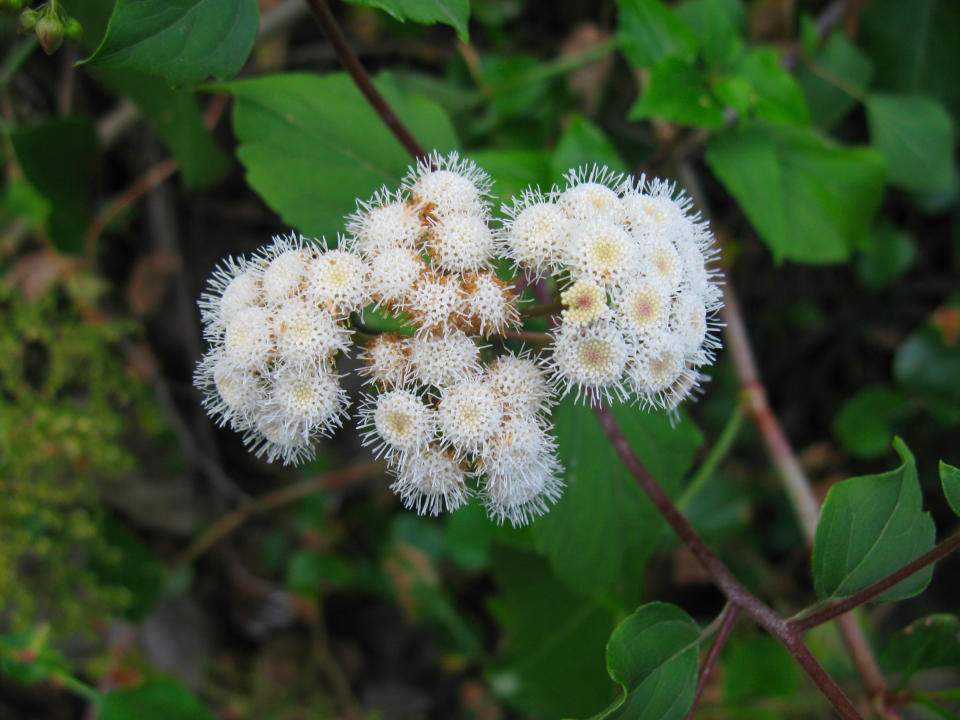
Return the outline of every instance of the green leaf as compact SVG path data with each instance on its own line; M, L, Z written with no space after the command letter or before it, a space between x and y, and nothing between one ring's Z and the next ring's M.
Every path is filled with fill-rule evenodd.
M893 446L904 461L900 467L887 473L850 478L831 487L822 508L815 536L812 562L814 586L819 598L824 601L850 596L876 582L933 547L935 531L933 520L921 509L922 499L914 457L904 443L897 437ZM878 602L904 599L922 592L932 577L932 567L928 567L877 597Z
M172 678L158 678L149 680L138 686L119 688L111 691L103 696L98 716L99 720L216 720L212 712L185 686L179 681Z
M696 55L697 41L692 31L669 9L659 0L618 0L618 36L623 53L632 65L640 67L651 67L667 57L675 57L692 61Z
M131 70L104 68L97 76L117 94L128 96L151 122L165 144L177 159L184 184L188 188L199 188L212 186L224 177L230 168L230 160L213 138L212 134L206 127L195 95L186 91L171 89L163 79Z
M305 74L282 74L232 82L217 87L236 96L233 118L239 145L237 154L246 169L248 184L288 223L310 236L342 231L343 216L355 210L355 198L367 199L383 184L396 189L412 159L344 73L321 77ZM400 91L390 77L380 76L376 84L396 112L428 149L433 147L445 152L456 146L456 138L447 116L434 102Z
M701 57L709 69L722 72L743 53L743 43L736 23L743 20L743 8L737 3L732 4L723 0L688 0L677 6L676 15L693 31L699 42Z
M97 154L97 136L92 122L88 117L76 116L55 119L15 129L10 135L14 150L26 177L37 191L51 202L52 210L49 222L51 239L56 247L65 252L76 252L82 248L84 232L88 221L85 192L89 186Z
M846 147L835 144L809 128L753 122L729 129L711 138L706 157L708 165L738 202L778 261L785 259L812 264L844 261L853 249L866 243L873 215L882 198L884 160L872 149Z
M547 185L557 181L569 169L591 164L606 165L617 172L627 170L627 165L602 130L582 115L573 114L568 124L559 140L550 160L550 180Z
M864 96L873 72L871 63L847 37L844 32L834 32L814 58L804 60L797 72L797 81L804 91L812 120L818 126L828 130L849 113L859 100L844 87Z
M953 147L955 138L952 120L942 105L930 97L915 95L872 94L866 105L872 144L886 158L888 182L892 185L917 192L932 192L948 190L952 186L954 172Z
M875 84L878 89L899 92L928 94L939 99L949 108L955 119L960 119L960 83L955 82L960 73L960 45L956 41L956 30L960 25L960 4L953 0L872 0L863 12L859 38L860 42L872 60L876 71Z
M531 185L550 185L555 179L550 170L549 154L543 150L512 149L508 150L493 149L471 152L471 158L488 172L495 183L494 188L499 198L505 199L518 194Z
M350 4L377 8L386 12L401 23L408 19L423 24L432 24L436 22L441 22L451 26L455 29L459 38L466 43L469 39L468 21L470 14L470 5L469 0L345 0Z
M902 674L901 686L907 684L911 677L922 670L947 667L954 668L960 666L960 621L955 615L937 614L917 620L899 632L892 636L880 655L879 660L885 672Z
M641 96L629 110L629 118L633 120L649 118L659 118L683 125L711 128L721 128L724 121L724 110L710 92L705 74L688 62L676 57L666 57L652 70L648 83Z
M125 526L116 520L109 519L104 523L101 533L105 546L90 559L90 569L104 586L118 586L128 589L130 601L124 608L124 616L129 620L136 622L146 618L164 592L167 577L166 566L155 552Z
M855 455L866 458L879 456L887 451L894 437L894 424L904 413L905 397L894 389L881 385L862 388L843 405L833 421L833 431L845 449Z
M666 603L654 602L642 606L618 625L611 635L607 648L607 668L612 679L621 684L622 694L608 709L596 716L593 720L626 720L636 718L649 718L659 720L675 720L685 717L692 703L698 676L698 647L700 630L694 621L680 608Z
M802 125L809 124L810 120L802 90L792 76L782 68L779 52L768 48L757 48L744 55L737 63L733 69L734 76L745 79L752 88L750 107L757 117L767 121Z
M259 20L256 0L118 0L101 44L84 62L111 68L125 68L163 77L173 86L193 85L209 78L224 79L236 74L244 63L256 38Z
M571 592L552 575L546 563L534 554L497 545L492 552L493 575L500 592L490 600L490 609L502 630L506 643L500 662L488 672L489 683L496 693L524 712L543 717L565 717L587 715L608 702L611 696L610 682L603 670L601 660L613 623L610 613L601 606Z
M933 325L926 325L913 333L900 345L894 358L894 374L898 382L905 388L922 395L927 399L933 399L937 402L960 407L960 385L956 382L960 374L960 347L957 343L947 344L941 332Z
M800 684L797 665L786 650L772 636L756 634L742 638L732 638L726 647L723 662L723 696L726 703L740 703L754 699L794 696Z
M611 446L592 410L574 404L568 396L553 413L559 445L559 459L565 468L567 489L552 510L532 524L536 548L547 556L556 575L574 589L601 598L613 593L626 608L635 603L642 588L645 560L653 550L664 523ZM664 413L647 413L621 404L612 409L619 426L637 454L667 493L675 494L702 440L699 430L686 418L673 428Z
M952 510L960 517L960 469L944 462L941 460L939 466L939 473L944 494Z
M866 287L878 291L888 286L912 266L916 257L916 242L911 234L887 222L880 222L874 232L874 238L870 246L857 255L854 268L860 281Z

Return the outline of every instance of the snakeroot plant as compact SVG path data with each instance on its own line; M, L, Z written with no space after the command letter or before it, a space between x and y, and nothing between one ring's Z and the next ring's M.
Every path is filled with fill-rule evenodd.
M213 274L199 304L209 349L196 368L195 385L205 393L204 406L218 423L241 433L249 449L268 460L296 465L314 456L317 441L340 427L351 406L336 366L357 347L366 390L353 416L365 442L396 478L390 487L407 507L429 515L455 510L478 494L491 519L522 526L545 512L561 496L564 484L550 417L551 406L568 394L584 404L621 403L673 412L698 388L718 346L716 317L722 305L713 235L673 184L615 173L604 166L573 168L548 192L532 186L502 205L502 220L493 219L490 175L467 158L435 151L411 166L399 189L380 188L368 201L359 199L334 247L299 235L279 236L250 258L228 258ZM543 294L558 293L561 311L550 335L533 350L509 347L523 336L521 302L534 284ZM395 322L398 332L369 333L363 323L365 310Z

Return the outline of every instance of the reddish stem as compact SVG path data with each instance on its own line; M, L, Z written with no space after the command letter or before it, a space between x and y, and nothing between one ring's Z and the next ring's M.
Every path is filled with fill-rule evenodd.
M698 681L693 702L687 716L687 720L692 720L707 684L711 671L717 660L727 640L739 614L739 608L729 601L722 611L720 625L715 638L701 664L698 676Z

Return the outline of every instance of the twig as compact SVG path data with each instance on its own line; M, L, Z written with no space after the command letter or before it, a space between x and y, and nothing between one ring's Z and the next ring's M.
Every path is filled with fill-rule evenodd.
M358 88L404 148L416 159L426 159L427 154L422 147L390 107L375 86L347 40L325 0L306 0L316 20L327 36L340 60Z
M692 720L707 684L711 671L719 656L726 642L739 614L738 607L728 601L721 614L720 625L716 636L701 664L698 675L698 681L693 701L686 720Z
M497 336L507 339L519 340L539 344L546 344L554 340L549 333L533 331L519 331L505 330Z
M957 531L927 552L873 584L849 597L831 604L808 616L796 619L790 622L791 627L802 632L839 617L853 609L871 600L917 572L936 562L960 547L960 531Z
M558 300L548 304L536 305L520 309L520 316L528 318L555 314L563 309L562 301Z
M173 574L192 562L252 517L285 505L322 490L344 486L384 471L386 464L381 461L371 461L302 481L265 494L248 504L223 515L173 561L169 572Z

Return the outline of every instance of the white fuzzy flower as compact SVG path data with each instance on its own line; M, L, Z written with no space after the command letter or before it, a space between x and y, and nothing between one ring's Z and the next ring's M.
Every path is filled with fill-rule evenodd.
M607 317L610 313L605 289L591 278L585 277L578 280L572 285L561 293L561 301L564 307L561 317L565 325L585 325L599 319Z
M564 396L577 387L576 401L582 397L591 404L597 403L601 397L608 401L624 399L623 374L627 361L629 349L620 332L608 323L601 322L594 325L582 327L561 326L555 338L551 367L555 380L563 389Z
M510 415L521 414L532 416L545 411L550 407L553 394L553 389L537 361L522 355L507 354L499 357L490 365L485 374L485 379L502 403L505 413Z
M363 445L372 445L375 456L393 459L425 451L436 431L436 410L424 404L418 396L406 390L396 389L366 399L359 412L361 428L365 429Z
M258 303L261 299L260 278L260 266L241 258L228 257L216 268L208 281L208 290L202 294L198 303L206 337L213 342L221 337L228 319L244 308Z
M676 290L684 278L684 264L673 243L668 239L661 237L650 237L643 242L640 251L640 271L648 280L656 282L669 292Z
M439 423L444 441L460 456L480 452L488 441L498 432L503 416L503 406L499 398L489 385L478 379L472 379L444 388L437 407Z
M451 331L465 320L461 300L458 278L427 271L420 274L407 298L398 308L409 315L411 322L417 325L417 334L434 333L445 333Z
M420 515L438 515L442 508L452 512L468 501L471 493L465 482L466 474L458 461L442 450L431 446L421 452L405 456L391 469L397 478L390 486L391 490L398 495L406 508L415 510Z
M562 258L568 237L569 220L562 209L544 197L538 189L525 191L519 199L514 199L511 205L504 204L501 209L506 216L500 236L506 254L513 262L515 266L524 268L536 277L547 274L556 267Z
M368 201L357 200L357 211L346 218L345 232L354 238L353 245L358 252L369 259L387 249L398 246L413 250L417 249L424 228L415 207L406 201L400 193L392 193L384 186Z
M566 248L565 263L574 278L586 277L591 278L609 288L636 274L638 266L639 255L637 247L630 235L620 226L604 220L593 219L575 223L571 228L571 236Z
M680 379L686 368L682 345L671 335L662 335L642 343L631 358L627 370L628 383L639 398L652 405L662 407L665 392Z
M424 386L441 388L464 380L480 372L479 358L480 350L474 341L462 331L457 330L445 335L432 335L412 337L409 341L408 348L409 368L413 379Z
M318 308L315 302L309 302L300 296L288 300L278 308L273 317L273 332L278 358L286 363L301 364L321 362L326 363L338 352L349 349L351 332L327 310Z
M382 250L370 260L369 285L373 300L379 305L401 305L408 300L417 279L427 266L416 252L401 246L393 246Z
M488 174L468 159L461 159L456 151L444 156L435 151L428 158L418 160L416 167L411 167L403 182L417 208L424 215L435 218L455 213L472 213L487 217L489 213L487 197L492 183Z
M648 281L641 277L633 280L618 294L614 304L614 308L618 325L627 337L636 340L641 340L665 331L671 310L671 295L660 283Z
M274 346L271 335L272 328L271 315L265 308L256 305L243 308L228 320L224 336L224 356L229 363L240 369L255 369L264 367L273 356Z
M367 344L358 357L362 364L358 371L362 375L366 375L366 383L376 383L385 388L394 387L401 387L406 384L409 373L408 344L412 340L400 337L397 333L385 333L374 336Z
M679 342L684 354L688 356L694 355L703 350L709 328L706 306L701 298L695 293L691 291L685 291L675 296L670 313L670 329Z
M464 306L463 313L472 329L484 337L501 333L508 328L517 326L520 320L517 305L517 299L510 285L491 272L464 274L462 281L461 290Z
M332 313L344 315L360 310L369 301L370 295L368 284L368 267L359 255L340 249L324 251L311 258L305 269L307 277L307 295Z
M197 366L194 376L194 385L204 393L203 406L207 413L221 426L228 424L235 430L243 430L249 426L251 418L262 403L264 395L264 389L260 377L256 372L240 369L234 364L224 359L222 348L208 353Z
M306 267L302 236L291 236L275 236L272 244L261 251L262 261L264 265L261 277L261 285L266 302L276 306L299 291L305 279Z
M485 217L475 212L450 212L430 221L426 247L431 259L431 264L437 269L453 273L468 271L479 271L489 265L489 259L494 249L494 239Z
M624 211L618 194L615 188L622 184L623 175L610 170L605 166L595 166L570 169L564 176L567 182L567 187L557 198L557 204L571 220L601 220L616 224L624 222Z

